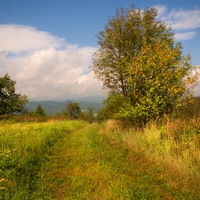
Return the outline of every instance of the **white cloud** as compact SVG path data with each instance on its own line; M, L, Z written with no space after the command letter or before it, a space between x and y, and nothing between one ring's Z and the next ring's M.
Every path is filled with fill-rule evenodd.
M52 99L69 99L94 96L102 96L101 83L94 78L94 74L87 67L91 65L92 57L92 52L96 51L96 48L92 47L80 47L77 45L66 45L63 40L44 32L38 31L34 28L14 25L3 25L4 34L1 33L2 26L0 26L0 31L1 35L8 35L2 39L0 35L0 77L4 76L7 72L11 77L11 78L17 82L16 88L19 93L27 95L29 99L47 100ZM13 32L16 28L16 34L11 34L11 29ZM58 48L62 46L62 49Z
M181 9L177 10L173 9L173 10L161 18L163 19L163 20L167 22L167 23L172 25L173 29L180 30L188 30L195 29L199 27L200 27L200 9L190 10L183 10Z
M0 66L2 66L6 59L6 52L0 51Z
M183 32L181 33L179 32L175 34L175 38L178 40L188 40L193 38L196 34L196 32L194 31L191 31L187 32Z
M165 5L157 5L153 7L156 8L158 11L158 18L159 18L165 14L167 10L167 6Z
M199 85L200 81L200 77L198 77L197 83L198 83L196 87L194 89L194 95L196 96L200 96L200 83ZM200 74L200 65L197 65L197 69L198 67L197 72L199 76ZM195 75L195 71L194 73L191 75Z
M165 22L167 24L172 26L172 29L176 31L176 35L175 36L177 40L188 40L193 38L196 34L196 33L194 30L200 27L200 9L187 10L179 9L172 9L170 12L167 7L168 6L162 5L153 6L158 9L158 18Z
M19 53L25 51L29 51L37 49L43 49L47 48L51 46L56 48L61 47L64 43L64 39L61 39L51 35L50 33L46 32L39 31L33 27L18 25L0 25L0 51L6 51L12 53Z

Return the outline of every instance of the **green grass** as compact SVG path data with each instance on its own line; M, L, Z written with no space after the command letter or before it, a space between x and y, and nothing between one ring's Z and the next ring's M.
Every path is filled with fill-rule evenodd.
M37 190L43 188L40 181L41 177L41 171L45 164L49 162L49 159L52 153L52 148L57 141L65 134L69 134L73 131L80 128L87 123L81 122L49 122L47 123L25 123L11 124L1 123L0 126L0 199L35 199L34 195L41 194ZM42 194L43 196L46 194Z
M79 199L104 200L117 199L121 200L144 199L199 199L200 195L200 188L199 184L200 178L198 156L200 147L197 144L200 138L196 132L187 132L192 127L188 126L184 128L185 132L181 135L179 129L172 128L172 124L158 126L152 123L143 130L130 130L122 131L119 125L113 120L101 125L95 123L91 124L79 121L64 121L62 122L31 123L11 124L0 124L1 151L0 156L1 169L0 174L0 198L9 199L55 199L66 200ZM177 141L177 133L179 137Z
M54 148L54 152L55 156L48 168L48 172L45 173L46 181L43 183L50 189L52 199L129 199L198 199L199 193L198 188L188 185L192 182L182 183L181 176L182 175L170 173L170 169L168 169L161 163L149 156L143 151L139 151L133 148L130 148L124 140L122 133L118 133L115 131L107 129L107 126L101 126L94 124L86 127L70 135L61 141L58 142Z

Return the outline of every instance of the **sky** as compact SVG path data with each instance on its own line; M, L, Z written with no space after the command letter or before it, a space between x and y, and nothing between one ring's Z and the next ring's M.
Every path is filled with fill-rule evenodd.
M101 82L96 79L92 71L88 67L92 65L92 54L98 49L97 36L98 32L103 30L109 18L115 15L116 8L120 6L127 8L134 4L136 8L145 8L152 6L158 9L158 19L170 25L175 32L175 36L176 42L181 42L183 46L183 54L186 55L190 53L192 65L200 65L200 0L184 0L180 1L170 0L108 0L43 0L0 0L0 77L2 77L7 73L10 75L11 79L16 81L16 92L28 96L28 100L58 100L63 101L71 99L86 99L92 101L106 97L106 91L103 91ZM195 89L195 95L200 96L200 83Z

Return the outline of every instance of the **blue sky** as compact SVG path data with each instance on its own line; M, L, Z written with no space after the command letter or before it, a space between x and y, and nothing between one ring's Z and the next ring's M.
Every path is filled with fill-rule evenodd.
M191 53L193 65L200 65L200 4L199 0L181 1L160 1L154 0L150 1L142 0L111 0L107 1L103 0L58 0L0 0L0 77L7 73L17 82L17 91L28 96L30 100L75 99L83 97L92 99L95 96L105 96L105 92L101 91L101 84L98 80L94 79L94 75L88 68L91 64L91 54L98 49L96 34L104 28L109 16L114 16L116 8L120 5L125 8L129 8L133 4L138 8L146 8L149 6L153 6L157 8L159 12L158 18L171 25L175 33L176 41L180 41L183 46L183 54ZM198 86L195 91L195 95L200 95L200 87Z

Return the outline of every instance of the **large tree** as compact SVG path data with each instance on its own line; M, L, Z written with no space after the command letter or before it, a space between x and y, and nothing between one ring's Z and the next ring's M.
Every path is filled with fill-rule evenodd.
M27 96L15 93L15 86L16 82L12 80L8 74L7 73L4 77L0 78L0 115L11 114L15 112L20 112L23 110L23 106L28 102L27 97Z
M104 30L99 32L97 36L100 47L98 51L93 54L93 66L91 66L97 78L103 82L104 88L108 89L110 94L121 95L124 100L117 112L116 116L123 118L129 119L137 123L148 121L150 119L155 119L171 112L180 105L187 98L191 96L192 92L191 88L196 84L197 76L191 64L189 55L183 56L181 43L175 43L174 33L170 27L157 19L157 10L154 8L149 8L145 10L138 9L133 6L129 9L118 8L114 17L110 18L105 26Z

